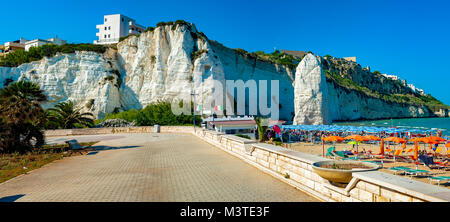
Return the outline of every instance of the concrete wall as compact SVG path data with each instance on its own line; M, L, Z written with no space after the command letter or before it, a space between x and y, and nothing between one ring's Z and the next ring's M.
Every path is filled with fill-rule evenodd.
M191 133L203 140L250 164L255 167L279 179L324 201L335 202L446 202L450 201L450 190L440 187L377 171L353 173L353 178L349 184L344 188L334 186L324 179L319 176L313 171L312 164L317 161L328 160L319 156L299 152L268 144L261 143L235 136L208 130L198 129L194 132L192 127L176 126L161 126L161 133L168 133L172 132L181 133ZM125 127L119 128L76 129L70 130L58 130L46 131L46 136L78 135L87 134L120 133L132 133L153 132L154 127ZM289 173L289 178L284 177Z

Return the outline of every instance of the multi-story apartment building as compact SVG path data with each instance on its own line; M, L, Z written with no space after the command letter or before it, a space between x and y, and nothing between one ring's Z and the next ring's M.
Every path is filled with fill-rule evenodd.
M120 37L124 37L133 34L139 34L145 31L146 27L141 25L137 24L135 20L126 16L119 14L115 14L111 15L104 15L104 24L97 25L96 27L99 31L95 34L99 39L94 41L94 44L113 44L119 42Z
M6 54L18 50L23 50L27 51L32 47L36 47L41 46L47 44L52 44L61 45L66 44L66 41L61 39L57 37L53 38L47 39L38 39L32 40L30 41L23 38L20 38L19 40L8 42L5 43L3 51L5 55Z
M41 46L47 44L52 44L61 45L66 44L66 41L61 39L56 36L55 38L45 39L47 40L41 39L37 39L29 41L28 40L25 44L25 51L27 51L32 47L36 47Z
M20 38L20 39L15 41L7 42L4 45L4 50L5 54L18 50L25 50L25 43L29 40L23 39L25 38Z

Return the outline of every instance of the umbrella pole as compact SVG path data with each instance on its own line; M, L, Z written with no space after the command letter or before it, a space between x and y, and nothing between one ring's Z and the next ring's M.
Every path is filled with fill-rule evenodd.
M322 156L325 157L324 148L324 142L322 138Z

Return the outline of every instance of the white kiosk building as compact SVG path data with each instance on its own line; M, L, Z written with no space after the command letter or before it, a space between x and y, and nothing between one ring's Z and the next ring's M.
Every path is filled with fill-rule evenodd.
M115 14L111 15L104 15L104 24L97 25L96 27L99 31L95 34L99 39L94 41L94 44L113 44L119 42L120 37L124 37L133 34L139 34L145 31L146 27L141 25L138 25L135 20L126 16L119 14Z

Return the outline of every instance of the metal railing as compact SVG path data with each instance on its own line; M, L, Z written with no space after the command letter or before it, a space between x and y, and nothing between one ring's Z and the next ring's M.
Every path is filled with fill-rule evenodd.
M108 39L96 40L96 43L101 43L114 42L118 42L119 40L119 38L112 38Z

